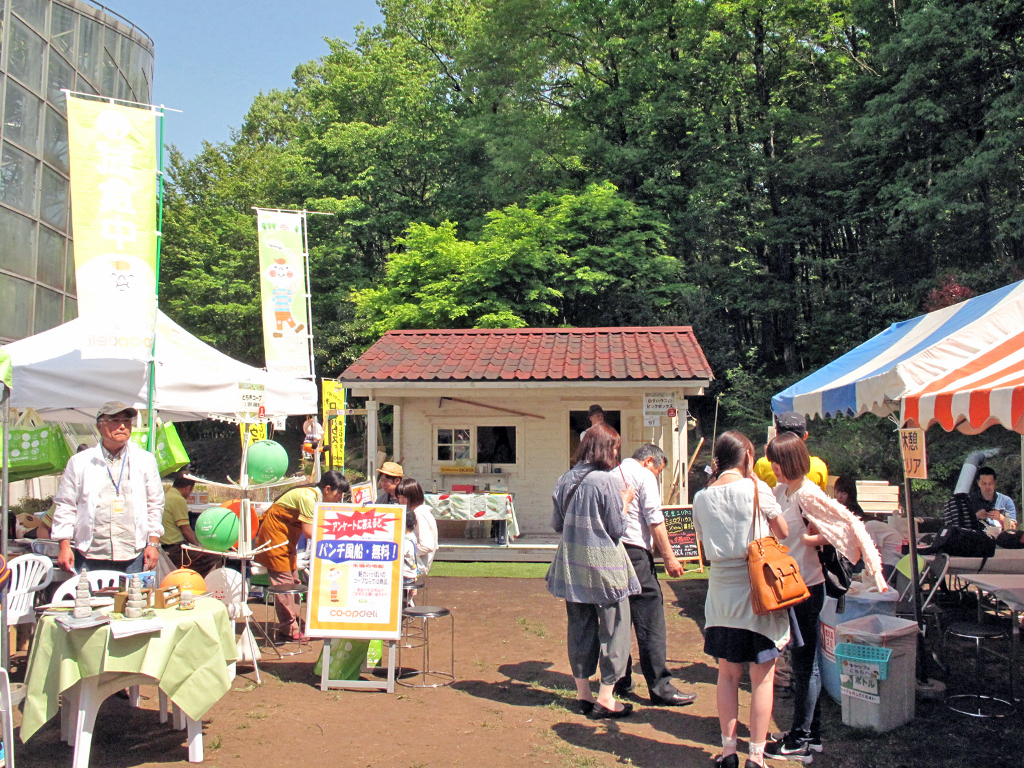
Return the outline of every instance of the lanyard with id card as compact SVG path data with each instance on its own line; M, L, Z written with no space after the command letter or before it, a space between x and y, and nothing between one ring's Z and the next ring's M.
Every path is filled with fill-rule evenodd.
M122 459L118 480L115 482L108 463L106 467L109 479L115 490L115 497L111 503L111 510L114 517L122 516L125 512L126 508L126 502L121 496L121 487L124 475L125 465L129 462L127 451Z

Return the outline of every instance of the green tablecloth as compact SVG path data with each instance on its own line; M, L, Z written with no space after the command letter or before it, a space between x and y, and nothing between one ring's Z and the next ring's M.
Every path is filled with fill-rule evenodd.
M155 612L165 625L160 633L150 633L115 639L110 636L109 625L66 631L51 617L42 617L38 623L26 675L27 689L20 736L24 742L58 712L58 696L84 678L110 672L143 674L155 678L160 689L192 719L199 720L231 687L228 664L237 659L234 629L225 607L219 600L208 598L197 602L194 610L163 609Z
M443 494L425 494L425 503L430 506L434 519L449 520L507 520L507 535L511 539L519 536L519 529L511 495L502 493L447 493Z

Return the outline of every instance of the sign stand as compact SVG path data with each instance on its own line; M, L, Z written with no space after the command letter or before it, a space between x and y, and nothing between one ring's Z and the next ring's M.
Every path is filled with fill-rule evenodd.
M306 635L324 638L320 689L376 689L394 693L397 644L401 638L403 615L402 547L405 528L405 509L398 505L359 506L355 504L319 503L316 508L311 539L310 575L306 611ZM331 679L331 641L335 638L342 640L382 640L388 645L387 679ZM361 665L362 671L367 671L364 661Z

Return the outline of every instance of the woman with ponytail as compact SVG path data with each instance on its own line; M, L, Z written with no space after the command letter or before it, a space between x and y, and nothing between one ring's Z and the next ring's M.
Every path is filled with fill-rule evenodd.
M706 603L705 652L718 660L717 702L723 749L714 762L722 768L739 768L737 744L739 684L744 665L749 663L751 686L749 758L744 768L761 768L772 707L775 662L789 639L789 616L787 611L777 611L761 616L755 615L752 605L746 554L755 532L755 515L759 516L758 535L763 536L769 528L781 539L789 532L779 506L768 486L753 475L754 449L749 439L739 432L729 431L720 436L714 445L711 483L695 496L693 504L694 527L710 566Z

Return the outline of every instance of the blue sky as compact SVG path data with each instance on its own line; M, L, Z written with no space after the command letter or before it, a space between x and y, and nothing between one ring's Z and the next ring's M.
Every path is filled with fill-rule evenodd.
M381 13L374 0L292 0L286 3L263 0L173 0L103 0L104 4L141 28L156 42L153 102L185 111L181 114L167 112L164 140L191 156L200 150L202 141L218 142L228 140L231 127L238 127L257 93L289 87L295 66L328 53L325 37L353 40L356 24L372 25L381 22Z

